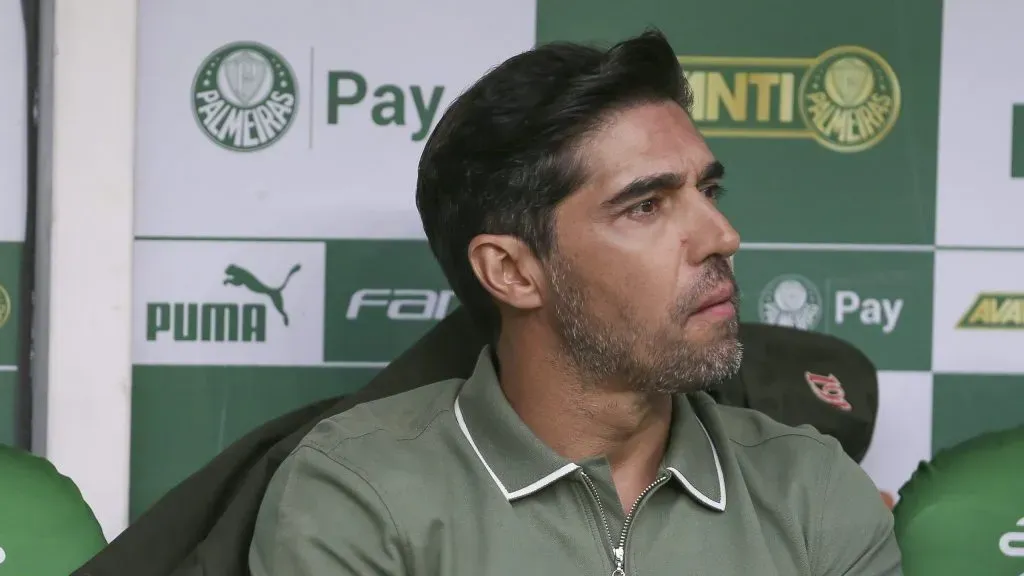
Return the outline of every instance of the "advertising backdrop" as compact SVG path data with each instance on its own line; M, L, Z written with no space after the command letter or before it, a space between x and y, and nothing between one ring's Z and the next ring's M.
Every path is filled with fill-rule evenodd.
M413 200L415 169L425 138L451 100L489 68L536 43L557 40L615 42L655 24L669 36L697 96L693 117L728 170L730 194L722 204L745 241L734 262L743 293L742 318L834 334L860 347L879 368L881 390L878 429L863 466L882 489L895 494L921 460L963 439L1024 421L1024 77L1018 73L1024 3L987 0L825 2L732 0L687 3L595 0L379 0L370 4L307 0L286 9L271 0L143 0L139 6L139 76L131 510L133 519L164 492L252 427L276 415L322 397L358 388L457 304L426 247Z

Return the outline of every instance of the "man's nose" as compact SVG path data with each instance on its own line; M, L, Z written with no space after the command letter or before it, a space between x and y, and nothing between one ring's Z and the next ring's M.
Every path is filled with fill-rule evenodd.
M686 240L689 245L689 259L691 264L696 265L715 255L730 259L738 250L740 246L740 236L723 213L711 201L704 201L692 213L693 218L691 232Z

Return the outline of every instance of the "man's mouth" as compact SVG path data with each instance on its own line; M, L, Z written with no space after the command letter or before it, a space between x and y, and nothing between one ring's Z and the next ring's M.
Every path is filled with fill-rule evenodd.
M692 316L730 317L736 314L734 303L735 289L731 283L726 283L715 289L700 301Z

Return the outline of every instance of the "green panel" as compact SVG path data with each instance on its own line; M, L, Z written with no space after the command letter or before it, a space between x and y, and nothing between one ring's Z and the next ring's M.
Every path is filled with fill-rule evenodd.
M934 230L941 15L941 2L892 2L888 0L865 0L854 5L816 0L753 2L742 0L674 3L655 0L539 0L537 41L565 40L615 42L655 25L668 35L689 74L699 102L693 113L716 155L728 166L727 184L732 194L722 200L723 208L747 242L934 243ZM888 133L884 122L863 131L879 138L874 145L856 146L849 133L826 146L812 138L815 124L805 121L803 111L839 110L822 102L847 102L848 117L859 118L889 100L893 103L885 117L896 120ZM710 105L727 101L722 94L731 94L734 109L721 105L716 117ZM839 45L859 47L815 60ZM897 80L893 82L883 62L887 63ZM895 106L897 84L900 104Z
M934 378L933 401L933 453L984 433L1024 425L1024 375L935 374Z
M14 445L17 422L17 400L18 374L15 370L18 360L20 272L22 248L21 243L0 242L0 444Z
M866 353L880 370L929 370L931 361L933 253L836 252L832 251L758 251L740 251L734 260L743 298L741 313L744 321L789 325L831 334L853 343Z
M453 309L457 303L426 241L392 240L349 240L328 242L326 259L327 297L325 307L326 321L324 341L324 359L329 362L386 362L403 352Z
M15 441L17 396L16 392L18 383L18 373L14 371L0 371L0 445L14 445Z
M137 366L133 369L130 516L133 521L168 490L194 472L244 434L277 416L324 398L348 393L361 387L377 372L372 369L245 367Z
M0 242L0 367L16 365L18 356L19 296L21 259L22 247L21 243Z
M1024 105L1016 105L1013 109L1012 132L1012 145L1011 178L1024 178Z

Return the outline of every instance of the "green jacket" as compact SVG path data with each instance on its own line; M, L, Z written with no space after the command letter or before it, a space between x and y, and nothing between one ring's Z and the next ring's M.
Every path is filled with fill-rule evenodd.
M486 347L471 378L448 380L360 406L321 422L295 449L272 478L258 516L250 554L252 576L362 575L619 574L900 575L900 556L893 533L893 520L869 478L842 450L838 442L807 427L790 428L751 410L720 406L702 392L675 398L672 430L659 477L628 512L619 505L608 462L602 457L572 463L555 454L531 433L504 398Z

